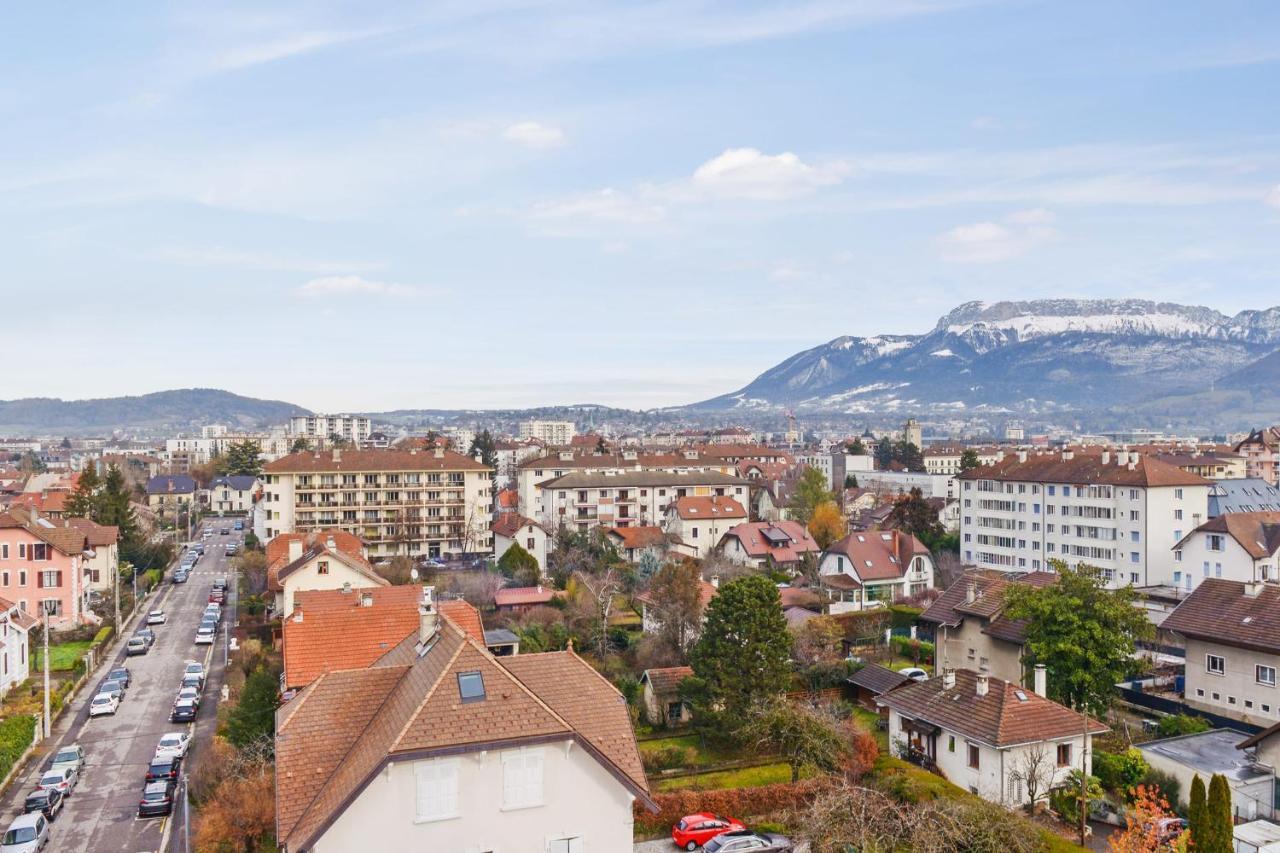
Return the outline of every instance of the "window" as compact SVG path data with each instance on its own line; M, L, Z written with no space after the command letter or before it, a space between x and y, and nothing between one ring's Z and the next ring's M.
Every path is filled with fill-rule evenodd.
M1255 665L1255 680L1260 684L1272 687L1276 686L1276 671L1274 667L1262 665Z
M1175 499L1181 500L1183 497L1183 488L1176 488L1174 491L1174 495Z
M457 675L460 697L463 703L470 703L484 701L486 696L482 674L476 670L471 672L462 672Z
M694 526L691 530L691 538L696 539L698 538L698 528Z
M317 569L319 575L328 575L330 568L328 560L322 560L317 562Z
M49 559L48 546L44 543L33 543L32 547L32 554L31 559L35 561L44 561Z
M955 750L956 742L954 735L948 737L948 751L954 754Z
M534 807L543 805L543 751L540 747L507 751L502 754L503 772L503 809L517 809Z
M1209 654L1206 657L1206 671L1210 673L1222 675L1225 674L1225 659L1221 656Z
M417 762L415 766L416 792L416 821L430 821L448 819L458 816L458 759L451 758Z
M38 573L38 586L42 588L55 588L61 586L61 572L57 570L46 570Z
M1180 509L1175 509L1174 514L1174 519L1179 521L1183 519L1183 511Z
M1224 547L1224 536L1216 534L1207 535L1207 549L1210 551L1223 551Z
M580 836L574 836L549 840L547 843L547 853L585 853L585 840Z
M1057 767L1067 767L1071 765L1072 761L1072 748L1071 744L1057 744Z
M1135 530L1130 532L1130 536L1131 542L1136 543L1140 542L1140 532Z
M974 769L979 769L980 763L980 750L978 746L974 744L967 744L967 755L968 767Z

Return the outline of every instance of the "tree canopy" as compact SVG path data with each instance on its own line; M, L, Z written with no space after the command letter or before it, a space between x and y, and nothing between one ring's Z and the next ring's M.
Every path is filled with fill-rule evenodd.
M533 586L538 584L541 579L541 573L537 558L517 542L513 542L497 561L497 567L503 575L514 580L516 586Z
M274 735L275 713L277 706L277 682L270 672L260 667L250 674L246 680L239 700L227 716L226 727L226 738L237 748L242 749L252 744L270 739Z
M261 473L262 467L260 456L260 448L256 442L247 439L240 442L234 442L228 445L226 454L222 459L222 465L223 473L230 475L245 475L256 476Z
M1114 590L1107 589L1099 569L1082 564L1074 568L1055 560L1051 565L1058 575L1058 582L1037 588L1026 584L1010 584L1005 593L1005 617L1027 621L1027 643L1029 663L1043 663L1048 667L1047 680L1051 697L1078 710L1101 714L1109 707L1116 683L1128 675L1136 640L1150 636L1154 629L1142 610L1134 606L1136 595L1131 587Z
M488 429L484 429L474 437L466 455L474 458L478 457L483 464L491 468L497 468L497 458L496 443Z
M808 529L818 546L824 550L847 534L847 525L843 514L838 505L835 501L825 501L814 508L808 524Z
M976 468L980 466L980 460L976 450L969 448L963 451L959 463L959 468L960 472L965 472Z
M788 512L791 518L803 524L808 524L816 508L822 504L834 501L835 497L828 487L826 476L818 469L808 467L803 472L797 482L788 506Z
M656 640L674 657L683 658L697 632L702 619L702 578L698 564L693 559L672 560L660 567L651 579L648 592L657 625Z
M939 519L937 510L924 498L921 490L917 487L910 490L909 494L900 497L894 504L889 517L890 524L894 527L915 536L928 546L939 539L946 533Z
M74 518L94 518L98 494L102 481L97 472L96 463L89 462L79 474L75 488L68 496L65 508L67 516Z

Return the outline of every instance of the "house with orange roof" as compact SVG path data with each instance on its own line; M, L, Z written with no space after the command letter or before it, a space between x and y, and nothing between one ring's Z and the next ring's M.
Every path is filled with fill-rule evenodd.
M852 532L823 551L819 565L819 578L830 599L829 613L836 614L880 607L932 587L934 580L934 566L931 553L914 535L898 530L868 530Z
M660 527L649 525L624 527L605 528L605 536L608 540L628 562L637 563L646 553L660 559L674 548L678 551L680 543Z
M0 596L16 603L20 610L40 615L42 607L48 612L51 627L72 627L88 620L84 606L84 571L91 549L85 531L42 517L34 508L13 507L0 515Z
M775 522L749 522L733 526L722 536L718 544L720 552L735 562L761 569L776 568L798 571L804 559L809 556L817 557L821 550L804 525L796 521L784 520Z
M287 619L295 608L299 593L308 590L364 589L389 585L388 581L379 575L368 561L352 545L352 538L340 540L337 536L321 534L310 536L289 536L280 547L274 541L267 546L268 559L275 553L276 558L269 563L267 573L268 590L275 595L274 612Z
M748 521L748 513L743 503L729 496L708 495L679 497L671 503L667 510L664 525L666 531L679 539L678 551L697 558L705 557L712 551L731 528Z
M493 536L495 559L500 559L504 553L517 543L537 560L541 572L545 575L546 569L546 560L552 533L537 521L515 512L499 513L491 528Z
M571 651L497 658L452 620L441 616L429 593L420 606L418 629L368 667L324 672L276 712L276 839L282 853L339 850L543 850L567 853L630 850L633 844L632 802L639 800L655 812L625 700L611 684Z

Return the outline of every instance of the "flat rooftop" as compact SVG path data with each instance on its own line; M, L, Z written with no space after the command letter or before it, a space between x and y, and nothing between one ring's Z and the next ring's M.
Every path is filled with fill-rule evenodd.
M1248 823L1237 825L1234 829L1234 836L1237 840L1246 842L1260 847L1266 844L1280 842L1280 826L1265 820L1256 820Z
M1272 775L1269 771L1261 770L1249 760L1245 752L1236 748L1237 744L1248 738L1247 734L1232 729L1216 729L1205 732L1160 740L1137 745L1144 753L1154 754L1180 763L1206 775L1221 774L1231 780L1247 782Z

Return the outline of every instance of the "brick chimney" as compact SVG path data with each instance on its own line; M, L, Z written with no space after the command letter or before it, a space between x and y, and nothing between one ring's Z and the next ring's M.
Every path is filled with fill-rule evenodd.
M419 638L417 649L419 655L425 653L434 642L439 632L439 617L436 607L434 586L424 586L423 591L423 596L418 609L420 619Z
M976 695L980 697L988 694L989 690L989 677L987 671L980 671L976 677Z

